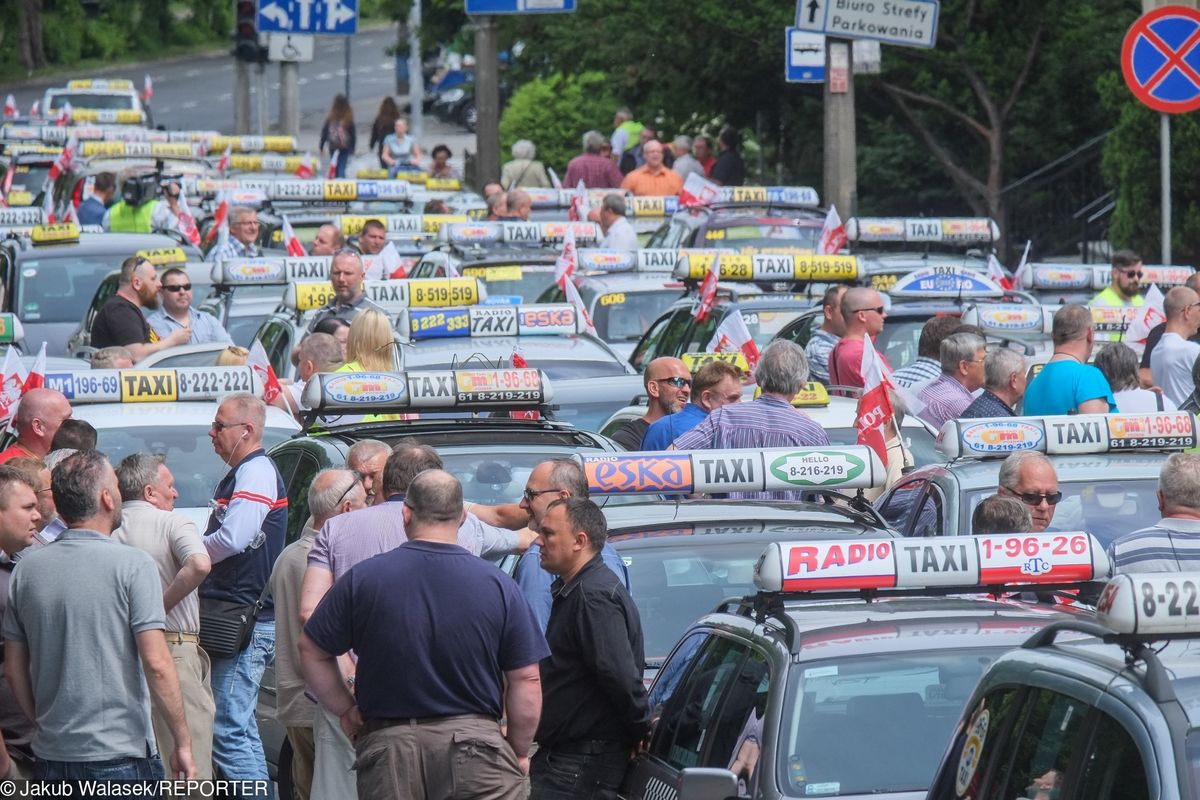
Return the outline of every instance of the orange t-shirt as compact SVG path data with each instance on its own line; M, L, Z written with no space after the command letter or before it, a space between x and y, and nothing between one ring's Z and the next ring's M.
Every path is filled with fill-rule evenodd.
M679 194L683 187L683 182L679 174L662 165L657 173L651 172L648 165L644 165L627 174L621 184L621 188L628 191L637 196L674 196Z

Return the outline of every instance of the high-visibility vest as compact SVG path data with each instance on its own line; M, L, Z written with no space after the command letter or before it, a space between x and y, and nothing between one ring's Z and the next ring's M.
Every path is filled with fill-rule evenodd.
M122 200L111 207L109 211L109 228L110 232L150 233L152 229L152 216L157 200L147 202L135 207L131 207Z

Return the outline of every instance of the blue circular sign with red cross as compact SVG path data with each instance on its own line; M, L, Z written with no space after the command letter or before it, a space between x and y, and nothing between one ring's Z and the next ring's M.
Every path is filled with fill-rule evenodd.
M1131 91L1142 103L1155 110L1167 113L1186 113L1200 108L1200 11L1186 6L1164 6L1141 16L1127 32L1122 46L1121 63L1124 78Z

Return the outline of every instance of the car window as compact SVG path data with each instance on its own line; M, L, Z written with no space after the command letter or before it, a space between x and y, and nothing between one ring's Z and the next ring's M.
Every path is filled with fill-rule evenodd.
M666 708L671 702L684 677L695 662L695 656L708 636L704 631L697 631L686 636L677 646L667 661L663 665L655 680L648 697L648 703L651 713L651 734L655 730Z
M1146 780L1145 766L1137 746L1133 739L1118 721L1106 714L1098 712L1098 721L1091 745L1085 759L1079 796L1091 800L1147 800L1150 796Z
M651 743L650 753L677 770L698 766L710 730L715 722L722 700L739 673L739 665L748 651L744 645L729 639L715 637L710 640L696 665L691 671L678 691L666 705L659 723L656 739Z
M1016 800L1022 798L1045 800L1067 794L1071 788L1063 783L1072 758L1080 755L1077 751L1084 720L1088 716L1089 706L1084 702L1051 690L1041 689L1031 695L1025 721L1005 743L1012 753L1011 760L1004 754L982 796L994 800Z
M739 796L750 796L757 781L767 703L771 684L771 674L766 656L756 651L751 651L740 667L732 683L710 736L710 744L703 763L705 767L729 769L738 777Z
M50 255L49 251L34 251L21 261L15 299L15 313L25 322L77 322L85 316L98 286L106 275L119 265L120 257L97 253L85 254L78 248L53 248L57 255Z
M655 357L676 355L688 351L689 344L694 351L702 348L695 345L697 338L695 331L697 327L715 327L713 320L716 314L711 314L703 321L697 324L689 307L674 310L671 321L665 329L660 339L656 350Z
M668 327L680 316L679 312L674 312L665 315L652 325L634 351L629 360L634 367L640 370L648 363L656 357L661 348L662 339ZM686 310L681 310L685 316L691 316Z
M291 352L291 326L279 320L269 320L261 328L257 337L267 355L268 360L277 375L285 375L291 372L287 368Z
M1005 745L1011 732L1024 718L1026 691L1018 687L1006 687L988 693L975 707L965 723L954 734L954 739L937 777L937 781L929 790L930 800L948 800L952 798L977 798L984 781L1007 757Z
M286 475L285 468L295 466L290 479L284 478L287 489L289 509L286 537L287 544L298 540L302 534L304 526L310 515L308 510L307 495L312 481L321 468L312 455L293 447L273 456L280 470L281 475ZM295 460L291 466L287 463L289 459Z
M680 295L678 290L664 289L660 291L628 292L608 292L601 295L591 313L599 337L608 342L637 342L650 324L669 308Z
M927 491L920 501L911 528L911 535L917 537L924 537L941 535L945 530L943 522L944 518L944 500L940 488L935 484L929 482Z
M886 495L877 507L881 515L891 528L903 534L907 532L911 519L924 491L926 481L920 480L916 480L896 486L890 494Z

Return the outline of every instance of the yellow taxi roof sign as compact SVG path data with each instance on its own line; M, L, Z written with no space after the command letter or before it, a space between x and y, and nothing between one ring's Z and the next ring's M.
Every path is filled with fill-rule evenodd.
M798 408L827 407L830 403L830 398L826 387L821 383L814 381L805 383L791 401L791 405ZM756 386L754 394L755 399L761 396L761 387Z
M722 281L744 282L811 281L850 281L859 278L860 271L857 257L850 255L819 255L735 254L725 250L683 252L673 274L678 280L702 280L712 268L714 258L718 259L718 278Z
M80 235L80 227L74 223L60 223L56 224L35 225L31 232L31 240L34 245L55 244L69 242L78 242Z
M135 255L148 261L156 267L168 265L182 264L187 261L187 256L181 247L168 247L164 248L146 249L137 251Z
M749 365L744 355L740 352L694 352L682 354L680 358L693 374L706 364L716 361L722 361L732 364L740 369L745 374L749 374Z
M75 79L68 81L66 89L73 89L127 90L133 90L134 86L132 81L128 79Z

